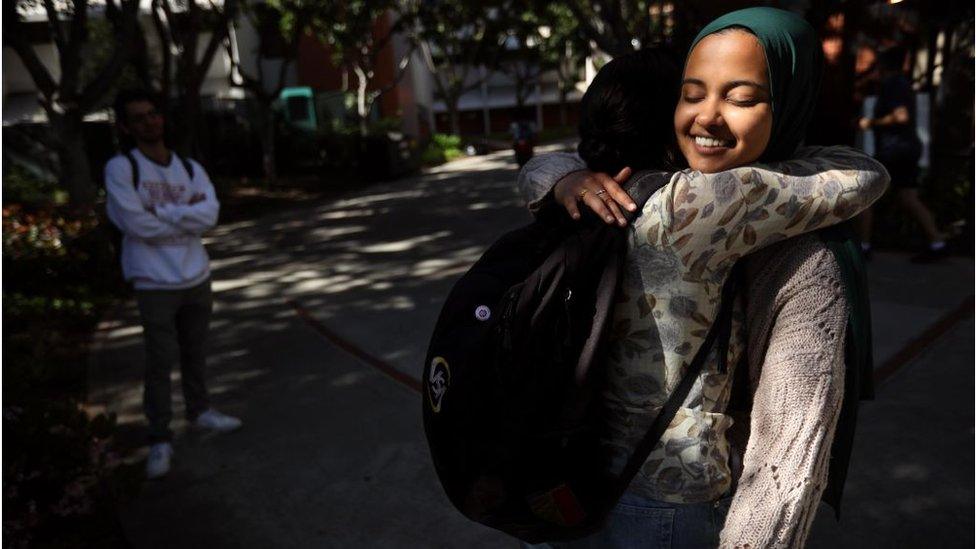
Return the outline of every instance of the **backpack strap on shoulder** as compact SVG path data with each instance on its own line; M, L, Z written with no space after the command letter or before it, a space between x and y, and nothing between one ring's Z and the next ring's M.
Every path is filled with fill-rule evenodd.
M183 166L191 181L194 179L194 170L193 163L188 159L178 155L177 153L173 152L174 156L179 159Z
M136 160L131 151L126 151L122 154L127 158L131 168L133 188L137 190L139 186L140 174L138 164Z
M630 222L641 214L644 205L654 193L669 183L671 178L671 173L652 170L643 170L631 176L624 186L624 190L631 196L638 208L632 213L622 208L622 212L626 219Z
M738 262L732 269L722 289L720 308L717 317L709 329L704 341L688 366L682 378L636 448L610 493L612 498L611 503L615 503L623 494L665 432L688 395L703 368L705 362L724 331L723 326L730 324L739 278L737 271L743 267Z
M844 356L844 393L832 444L827 484L822 495L822 500L832 506L838 519L840 515L840 506L852 451L858 412L859 400L870 400L874 398L871 316L866 269L859 244L848 223L818 230L820 238L831 252L839 267L849 310L845 333Z

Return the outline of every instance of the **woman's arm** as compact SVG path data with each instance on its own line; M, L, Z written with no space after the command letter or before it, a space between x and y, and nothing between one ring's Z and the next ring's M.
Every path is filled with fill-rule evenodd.
M754 281L747 311L751 370L759 372L752 406L750 435L743 461L743 470L721 536L721 548L803 548L827 481L830 451L843 397L844 377L844 344L848 309L838 268L827 250L808 254L811 246L802 244L778 247L777 254L798 254L806 258L800 266L779 264L778 257L761 256L768 265L766 272L775 271L779 274ZM780 273L785 265L793 274ZM778 299L784 300L777 315ZM768 347L763 344L768 335Z
M580 219L581 202L609 224L615 222L622 226L628 224L622 210L636 211L637 206L621 185L629 179L631 171L627 166L614 176L588 170L584 161L575 153L551 153L532 158L521 170L518 179L519 188L530 210L535 214L548 200L562 205L573 219Z
M889 176L882 165L867 155L847 147L803 148L799 158L770 165L753 165L711 174L696 172L678 172L665 190L654 197L661 212L661 227L652 227L649 237L651 243L673 246L694 279L705 278L720 282L737 259L772 243L849 219L867 208L883 194L889 182Z

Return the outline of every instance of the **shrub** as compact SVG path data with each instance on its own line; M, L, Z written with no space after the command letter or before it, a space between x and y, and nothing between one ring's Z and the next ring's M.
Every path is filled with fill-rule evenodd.
M109 234L98 215L91 211L76 211L54 203L47 189L11 171L4 175L4 190L14 189L25 203L3 205L3 319L7 322L3 333L3 427L6 452L3 463L3 534L5 547L43 546L47 547L116 546L125 543L115 519L115 503L129 489L138 486L137 472L124 474L109 446L115 420L101 414L90 419L78 404L86 397L87 353L91 336L102 311L125 291Z
M6 397L3 412L4 440L8 447L3 464L3 534L5 547L52 546L56 547L117 546L125 539L115 520L114 507L120 499L131 495L139 483L138 471L132 466L124 467L109 445L115 419L101 414L90 419L72 399L18 398L12 405ZM31 371L18 365L17 372Z
M461 139L459 136L446 134L435 134L426 148L421 155L421 164L428 166L435 166L455 159L465 155L461 148Z
M67 201L67 193L58 186L56 182L44 180L33 175L24 168L8 162L3 174L3 181L2 186L5 203L26 204L34 205L55 203L62 204Z

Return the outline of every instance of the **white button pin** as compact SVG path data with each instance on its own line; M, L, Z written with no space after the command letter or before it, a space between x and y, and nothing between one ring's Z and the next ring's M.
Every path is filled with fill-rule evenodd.
M490 308L484 305L481 305L476 308L475 313L475 317L480 321L485 321L489 320L491 316L491 312Z

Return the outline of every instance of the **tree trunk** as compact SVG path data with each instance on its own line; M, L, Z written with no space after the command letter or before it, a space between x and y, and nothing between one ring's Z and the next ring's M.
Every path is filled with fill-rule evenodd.
M184 156L189 156L202 161L203 156L198 137L201 113L201 100L199 89L194 86L188 86L185 90L178 109L182 115L179 123L176 144L177 151Z
M559 96L560 120L560 124L562 128L568 127L568 118L567 97L568 95L566 90L560 82Z
M261 127L259 131L262 151L262 162L263 170L266 180L267 186L275 186L277 182L275 141L275 127L274 112L271 105L273 98L259 98L257 102L259 106L259 116Z
M94 204L96 191L91 175L90 163L87 155L83 130L83 115L79 112L72 109L62 114L47 112L52 128L56 135L57 142L56 149L59 164L61 184L68 190L71 206L86 208Z
M448 108L450 126L452 134L460 136L461 132L460 133L459 111L458 113L457 101L449 103Z
M355 69L358 81L357 90L357 113L359 121L359 130L361 136L365 136L368 131L367 119L368 115L367 106L367 85L368 83L365 72L362 68L357 66Z

